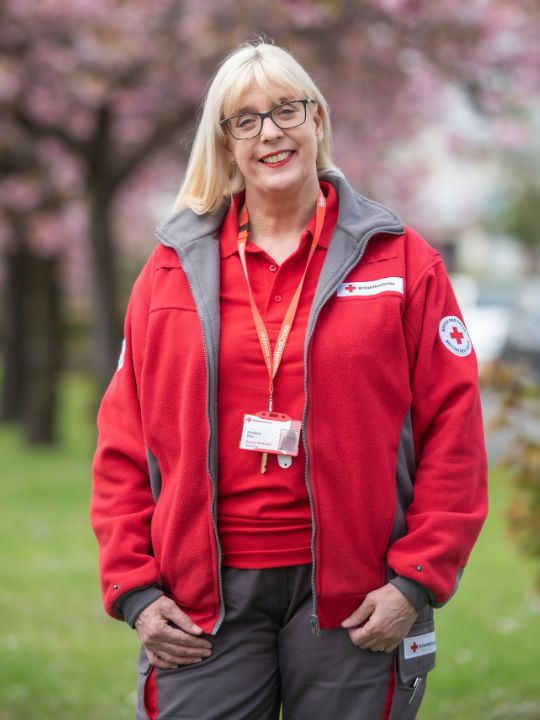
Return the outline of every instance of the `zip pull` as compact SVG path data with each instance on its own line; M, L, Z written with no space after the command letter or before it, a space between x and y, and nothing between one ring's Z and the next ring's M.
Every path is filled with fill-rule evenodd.
M409 705L412 704L416 694L420 687L422 683L422 678L420 677L416 677L416 678L412 685L413 691L408 703Z
M310 616L310 621L312 632L312 634L316 635L317 637L321 637L322 634L320 628L318 618L315 614Z

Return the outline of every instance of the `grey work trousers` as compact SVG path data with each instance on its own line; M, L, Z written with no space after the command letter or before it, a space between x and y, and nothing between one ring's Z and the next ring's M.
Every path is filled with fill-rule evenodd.
M224 622L215 636L205 635L213 644L212 655L198 664L171 670L151 668L142 647L139 662L137 720L247 720L278 720L281 705L284 720L415 720L425 687L425 674L420 666L414 666L408 676L400 670L398 652L392 653L365 651L353 645L346 630L340 628L323 631L321 636L314 635L310 627L311 603L311 565L251 570L223 568L223 587L226 611ZM148 681L153 685L154 708L145 708L145 685ZM415 622L411 636L420 629ZM394 680L396 660L398 665Z

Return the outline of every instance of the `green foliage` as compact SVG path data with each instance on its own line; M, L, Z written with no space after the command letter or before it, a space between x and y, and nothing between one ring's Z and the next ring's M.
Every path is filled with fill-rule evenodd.
M526 247L540 249L540 188L531 184L520 189L511 196L507 205L497 219L497 232L503 231L514 237Z
M136 638L129 628L106 617L102 610L97 576L96 545L88 523L88 506L90 491L90 461L94 441L93 420L94 389L92 383L72 378L63 388L62 444L56 449L27 449L16 428L3 428L0 433L0 458L2 523L0 529L2 591L0 595L0 648L2 670L0 674L0 720L132 720Z
M0 528L2 591L0 595L0 658L0 720L131 720L133 716L137 639L134 631L104 615L99 595L96 545L88 524L91 456L94 444L94 387L88 380L71 376L63 385L64 396L61 431L62 442L58 448L27 450L13 427L0 429L0 502L3 518ZM540 618L528 598L531 565L516 555L504 535L504 514L509 492L502 472L492 475L491 513L464 577L460 591L447 607L437 612L438 636L438 666L429 679L427 693L419 720L447 720L458 716L462 720L537 720L540 714L540 693L537 680L537 639L540 633Z
M508 476L512 489L512 494L507 510L507 519L510 532L517 545L524 554L532 559L534 566L534 581L538 592L540 592L540 388L537 383L531 376L524 364L499 364L493 366L485 378L484 383L498 392L500 397L500 411L494 421L493 426L507 428L510 433L510 438L502 464Z
M509 497L508 479L501 470L490 474L490 514L468 564L458 592L448 605L436 612L437 642L437 666L430 676L419 720L448 720L453 717L462 720L537 720L540 716L540 695L536 667L540 626L540 602L530 590L531 565L517 556L513 544L508 541L505 518Z

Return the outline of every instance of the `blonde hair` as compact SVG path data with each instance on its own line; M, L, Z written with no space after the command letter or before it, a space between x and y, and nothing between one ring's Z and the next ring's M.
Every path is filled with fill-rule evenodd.
M274 97L273 87L277 86L315 100L323 128L323 139L319 142L316 163L318 175L331 171L339 171L331 162L331 131L328 106L324 97L310 76L294 58L284 49L266 42L244 43L225 58L207 89L200 120L184 178L175 203L175 210L188 206L197 214L212 212L218 209L225 199L246 187L244 177L236 165L231 163L226 151L226 129L219 121L230 116L236 111L241 96L254 80L277 106L279 99Z

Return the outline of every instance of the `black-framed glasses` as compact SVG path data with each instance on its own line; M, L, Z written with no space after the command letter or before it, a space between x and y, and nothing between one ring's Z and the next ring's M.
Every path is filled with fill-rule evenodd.
M262 130L264 119L269 117L276 126L281 129L290 129L301 125L306 121L308 103L317 102L313 99L301 99L288 101L280 104L265 113L251 112L244 112L220 121L221 125L225 125L233 137L240 140L254 138L259 135Z

